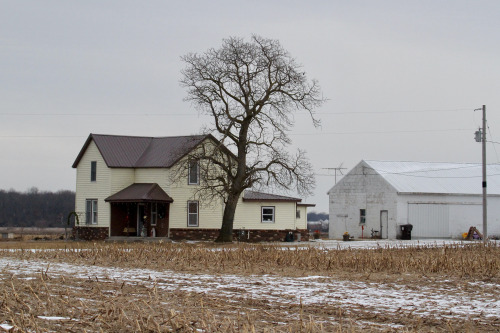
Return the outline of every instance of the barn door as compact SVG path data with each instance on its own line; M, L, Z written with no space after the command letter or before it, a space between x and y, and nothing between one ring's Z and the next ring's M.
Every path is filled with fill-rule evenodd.
M416 204L408 203L408 219L409 223L413 225L412 234L412 238L445 238L450 237L449 228L449 205L443 204Z
M380 213L380 232L381 238L385 239L388 238L388 211L386 210L381 210Z

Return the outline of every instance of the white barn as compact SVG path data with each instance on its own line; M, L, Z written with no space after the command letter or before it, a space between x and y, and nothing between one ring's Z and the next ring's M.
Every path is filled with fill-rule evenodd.
M329 237L333 239L341 238L346 231L356 238L370 238L373 232L384 238L394 239L401 235L401 225L412 224L412 238L461 238L462 233L467 232L470 226L475 226L482 232L482 169L480 164L437 163L423 162L362 161L329 190L329 212L330 216ZM500 236L500 165L488 165L487 172L488 210L488 237Z

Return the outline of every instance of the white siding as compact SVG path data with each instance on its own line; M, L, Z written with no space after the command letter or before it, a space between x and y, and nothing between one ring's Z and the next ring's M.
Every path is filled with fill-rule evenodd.
M381 223L380 216L380 212L384 210L388 212L388 238L396 238L397 230L397 194L393 188L379 175L361 163L340 180L338 184L329 191L329 238L336 239L342 238L343 233L347 231L352 236L359 238L363 237L367 238L371 236L371 230L380 231ZM366 221L363 231L360 222L360 209L365 209L366 213Z
M164 168L139 168L135 170L135 183L157 183L168 195L168 169Z
M110 217L110 205L103 200L110 195L111 174L110 170L106 165L94 142L92 140L77 166L76 189L75 210L79 215L80 225L85 225L85 203L86 199L98 199L98 224L90 226L103 227L109 227ZM90 181L91 161L97 161L97 177L95 182Z
M186 171L184 176L180 177L177 181L169 186L167 192L174 200L174 202L170 204L170 228L188 228L187 221L187 205L188 201L199 201L199 223L198 227L188 227L191 228L212 229L216 229L220 228L222 223L223 207L220 200L215 199L210 202L206 200L202 202L196 192L200 187L197 185L188 185L188 176ZM186 159L185 157L184 159L177 163L185 163Z
M307 206L297 206L297 209L300 213L300 217L298 218L296 218L296 228L299 229L307 229Z
M111 195L116 193L131 185L135 182L134 169L128 168L112 168L114 169L109 169L111 177L111 188L110 193Z
M187 205L188 201L199 201L199 223L198 227L189 227L189 228L218 229L221 227L222 221L223 207L219 202L205 203L201 202L196 196L190 195L190 191L184 191L174 188L169 194L174 198L174 202L170 204L170 228L188 228L187 222Z
M294 230L297 228L296 217L296 206L295 202L282 202L262 201L260 202L248 201L239 202L235 215L234 226L235 229L254 229L277 230L291 229ZM262 223L261 207L275 207L275 219L274 223ZM302 226L301 229L305 229Z

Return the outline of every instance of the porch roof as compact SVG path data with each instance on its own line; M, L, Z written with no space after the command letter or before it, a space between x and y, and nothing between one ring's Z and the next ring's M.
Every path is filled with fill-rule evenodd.
M106 202L116 203L125 202L173 202L173 199L156 183L134 183L126 188L112 195L105 199Z

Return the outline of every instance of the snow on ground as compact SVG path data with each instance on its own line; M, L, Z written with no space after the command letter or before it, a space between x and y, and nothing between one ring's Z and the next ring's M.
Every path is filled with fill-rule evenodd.
M384 248L389 247L393 248L396 247L434 246L457 245L470 244L478 241L468 241L448 239L430 239L408 240L378 239L376 240L370 239L365 240L355 240L351 241L333 240L316 240L308 242L288 243L289 244L297 244L301 245L304 244L321 247L329 249L342 249L347 248L372 249L380 247ZM500 244L498 241L491 241Z
M254 275L250 276L180 273L171 271L78 265L30 260L22 260L7 258L0 258L0 273L17 275L21 277L47 271L50 277L71 276L75 278L123 281L127 283L143 285L169 291L182 291L226 296L235 301L244 298L258 299L285 304L317 304L328 303L337 304L346 308L363 308L375 313L384 313L405 312L438 318L478 316L492 319L499 318L500 310L500 284L479 282L469 283L465 282L463 287L443 281L437 281L429 286L415 286L411 288L393 283L382 283L342 280L322 276L288 277L266 275L260 276ZM470 292L473 286L479 292ZM356 242L345 242L351 245ZM327 243L337 247L335 243Z
M9 324L2 323L1 325L0 323L0 328L1 328L6 331L10 331L14 326L9 325Z
M64 320L72 320L71 318L67 317L51 316L37 316L38 318L46 320L53 320L57 321Z

